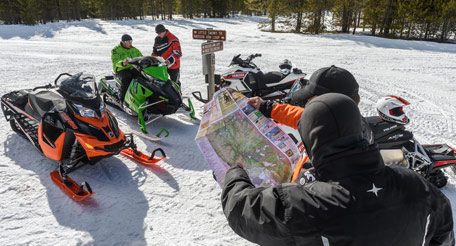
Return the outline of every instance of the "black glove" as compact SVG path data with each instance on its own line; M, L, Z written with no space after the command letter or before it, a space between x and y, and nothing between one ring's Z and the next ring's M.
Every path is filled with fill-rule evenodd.
M271 116L272 110L275 104L275 102L270 100L265 100L260 104L259 111L264 115L269 118L271 118Z

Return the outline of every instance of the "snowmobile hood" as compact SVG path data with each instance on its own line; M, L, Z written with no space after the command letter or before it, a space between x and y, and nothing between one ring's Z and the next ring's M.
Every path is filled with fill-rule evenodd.
M329 93L318 97L308 103L304 111L298 124L298 129L310 159L316 169L329 158L338 154L366 147L369 143L363 138L361 122L361 116L358 107L352 99L344 95L336 93Z
M148 67L143 69L143 70L146 74L151 76L161 81L166 81L168 80L168 76L167 67L165 66L159 66L153 67L155 66L152 66Z

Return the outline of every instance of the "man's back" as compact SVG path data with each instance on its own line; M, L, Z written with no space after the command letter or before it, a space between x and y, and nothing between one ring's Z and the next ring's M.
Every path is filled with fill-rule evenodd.
M227 192L235 192L235 187L223 192L224 211L232 228L245 238L263 245L323 245L324 241L332 245L454 245L453 226L450 203L442 193L423 178L412 171L401 167L385 167L378 156L378 149L362 153L356 153L338 159L337 163L327 163L332 167L344 169L343 176L331 176L326 182L316 181L303 186L296 184L285 184L266 189L259 193L243 194L245 199L227 200ZM239 181L233 179L240 176L228 174L224 182L241 185ZM245 227L246 220L248 225L258 224L258 228L251 230ZM273 196L277 196L278 201L273 200ZM426 236L426 244L422 243Z
M365 172L361 170L357 174L355 169L348 175L334 181L330 181L331 185L340 186L347 190L351 199L347 201L339 200L340 195L336 192L321 192L328 189L320 189L328 184L309 184L304 188L319 195L311 199L315 201L322 199L322 203L318 205L311 203L302 203L303 209L295 210L305 212L292 215L296 223L292 227L297 229L302 228L300 218L312 216L316 219L308 218L306 223L314 224L315 228L319 228L321 236L325 237L331 245L451 245L451 241L455 242L451 233L453 226L450 202L437 188L409 169L397 166L384 166L379 160L378 169ZM368 161L376 161L371 157L371 153L356 155L349 157L355 166L359 168L359 163L367 164ZM302 197L300 192L290 191L290 204L298 204ZM333 163L329 165L350 165L350 163ZM426 236L426 244L422 243ZM440 239L438 235L443 235Z
M437 189L416 173L403 167L385 167L377 145L372 145L363 137L360 112L354 101L349 96L333 93L327 93L316 98L306 105L298 124L298 129L307 153L312 162L316 181L302 185L289 183L267 188L255 188L243 169L235 168L227 171L222 198L222 205L231 227L240 235L251 241L265 245L321 245L325 242L331 246L390 245L402 246L417 245L454 245L453 222L451 206L447 198Z

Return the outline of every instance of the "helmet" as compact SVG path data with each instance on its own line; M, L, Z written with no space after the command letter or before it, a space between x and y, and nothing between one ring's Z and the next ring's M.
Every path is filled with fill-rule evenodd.
M286 59L285 58L279 66L280 69L291 69L292 67L292 62L290 60Z
M282 73L286 75L287 75L291 72L292 66L292 62L290 60L286 59L285 59L281 62L283 63L280 63L279 67Z
M410 103L400 97L388 95L378 100L376 105L377 111L379 115L383 120L400 124L404 124L404 125L409 123L409 118L405 114L403 110L403 106L409 105Z

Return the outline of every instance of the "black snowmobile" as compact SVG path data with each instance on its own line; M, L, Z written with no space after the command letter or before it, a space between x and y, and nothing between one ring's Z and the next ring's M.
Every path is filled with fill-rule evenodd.
M381 150L398 149L402 150L405 162L402 163L407 167L419 173L429 180L433 184L440 188L446 185L447 179L441 169L456 164L456 149L451 147L446 144L440 144L422 145L414 138L413 133L405 129L405 125L392 122L383 119L378 116L366 117L366 119L374 134L375 141Z
M102 159L119 154L123 155L146 165L151 165L166 157L162 149L156 149L150 157L138 151L131 134L124 134L119 127L113 114L103 104L95 83L95 78L91 75L80 73L73 75L64 72L58 76L53 85L49 84L44 86L10 92L1 97L1 107L4 115L14 131L31 142L36 149L47 157L59 162L59 169L50 173L51 177L55 184L76 201L80 201L92 195L92 191L88 183L84 182L80 186L68 176L69 173L87 164L93 165ZM162 154L162 158L153 158L157 151Z

